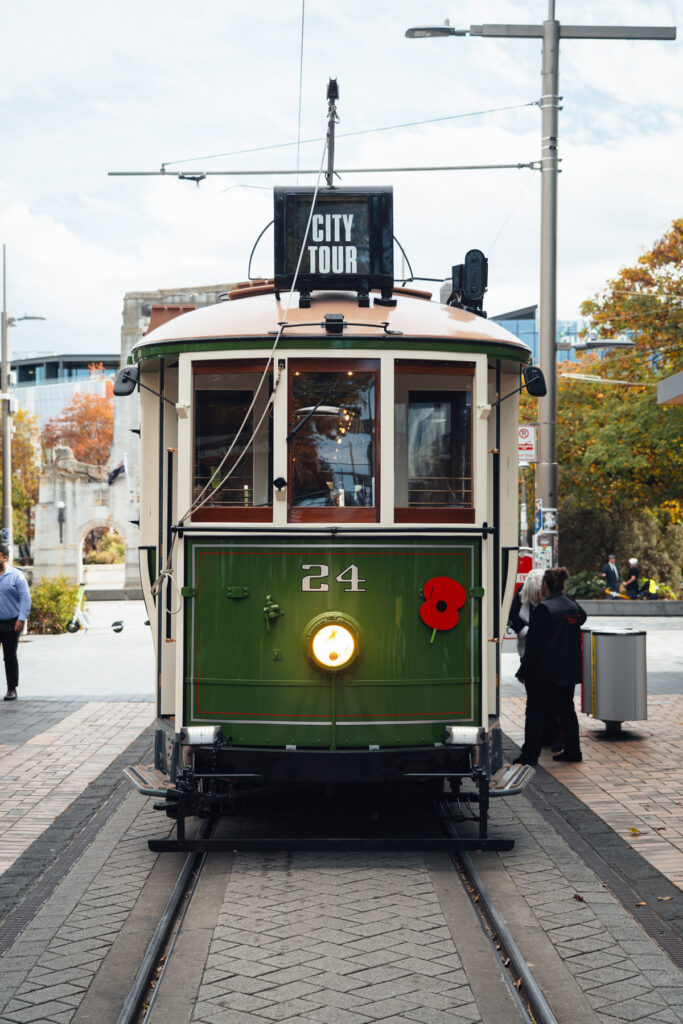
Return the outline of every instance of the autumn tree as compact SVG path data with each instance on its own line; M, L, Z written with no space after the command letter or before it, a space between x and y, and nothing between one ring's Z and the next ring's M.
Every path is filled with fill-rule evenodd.
M38 500L38 494L40 470L40 434L37 417L20 407L13 417L13 432L11 444L13 522L13 536L16 544L22 544L31 536L32 524L31 511ZM2 438L0 438L0 460L2 453ZM0 480L0 501L2 494L2 484Z
M98 395L76 393L71 401L57 417L47 421L43 429L41 438L43 446L48 449L63 445L71 448L76 459L92 465L103 465L107 462L113 438L113 424L114 416L113 399Z
M657 404L656 382L680 369L683 339L683 219L676 220L661 239L632 266L623 268L601 291L582 305L582 312L603 338L626 335L635 343L630 349L606 350L602 358L593 353L558 367L557 434L561 557L573 571L598 567L611 550L623 561L634 554L654 576L678 589L683 552L683 407ZM535 401L526 398L521 417L535 418ZM572 374L598 378L592 381L579 380Z

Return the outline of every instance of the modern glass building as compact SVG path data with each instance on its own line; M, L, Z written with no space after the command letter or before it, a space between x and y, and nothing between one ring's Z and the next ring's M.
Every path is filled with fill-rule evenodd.
M539 328L538 305L533 305L491 317L496 322L512 333L529 346L532 352L534 364L539 362ZM578 341L579 326L577 321L557 320L557 343ZM576 359L576 352L572 348L567 350L558 350L557 355L558 362Z

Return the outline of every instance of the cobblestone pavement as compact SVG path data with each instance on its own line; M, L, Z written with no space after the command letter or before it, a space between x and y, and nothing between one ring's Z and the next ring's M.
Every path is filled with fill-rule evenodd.
M165 824L160 815L152 811L150 802L132 792L82 858L71 870L0 961L0 1022L18 1024L33 1022L65 1024L71 1021L106 956L139 897L156 859L147 847L148 838L159 835Z
M561 968L571 975L599 1020L607 1024L631 1021L665 1024L679 1024L683 1019L683 974L590 869L525 799L499 800L496 809L496 827L517 839L513 851L497 854L472 854L474 860L493 896L503 903L509 927L544 991L557 981ZM567 1004L555 1013L560 1021L573 1024L587 1020ZM551 951L538 940L541 934L552 942Z
M549 750L544 750L539 763L590 808L652 865L676 885L683 889L683 711L683 694L667 694L648 698L648 721L624 723L625 739L607 740L603 724L579 712L583 762L576 764L555 763ZM525 699L521 696L504 698L501 720L504 733L520 745L523 740Z
M31 844L152 721L154 712L152 703L108 703L93 701L49 722L47 730L37 731L42 719L41 702L17 702L3 708L0 754L0 874L4 873Z
M276 1021L358 1024L376 1020L458 1024L483 1021L424 861L420 855L305 854L249 855L237 857L226 891L191 1021L195 1024L215 1024L220 1021L250 1024Z

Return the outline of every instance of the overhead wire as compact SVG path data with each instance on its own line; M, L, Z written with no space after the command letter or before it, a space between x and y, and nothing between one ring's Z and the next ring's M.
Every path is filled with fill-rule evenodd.
M458 114L449 115L433 118L335 134L337 138L350 137L425 125L513 110L539 105L537 100L523 103ZM262 152L294 147L324 141L322 137L316 137L306 140L255 147L164 162L160 165L162 169L184 163Z

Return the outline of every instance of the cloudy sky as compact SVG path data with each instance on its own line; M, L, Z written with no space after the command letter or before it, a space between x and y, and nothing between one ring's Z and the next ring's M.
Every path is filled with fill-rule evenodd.
M125 291L223 283L244 279L252 244L272 215L271 185L296 182L293 177L211 177L199 186L170 177L110 177L107 172L168 170L285 169L297 166L301 32L302 0L263 0L258 4L189 0L26 0L22 4L1 0L0 125L0 241L6 242L9 315L44 315L45 323L22 322L11 330L11 349L17 355L37 350L111 352L119 349L122 301ZM406 40L405 28L424 24L541 23L547 15L547 0L364 0L305 0L300 139L299 167L318 170L323 154L327 79L336 75L341 89L336 163L338 168L528 162L540 158L540 109L540 41L461 38ZM558 317L575 318L580 302L653 243L682 212L683 119L681 42L565 41L561 45L560 183ZM540 173L526 170L377 175L365 181L395 186L395 230L418 276L445 277L470 247L482 248L490 259L487 307L490 315L539 301ZM683 0L556 0L557 17L563 24L677 25L683 32ZM272 273L272 235L265 236L254 257L253 273ZM366 131L439 118L451 119L385 131ZM301 175L300 184L314 184L315 175ZM360 176L347 176L343 184L360 184Z

